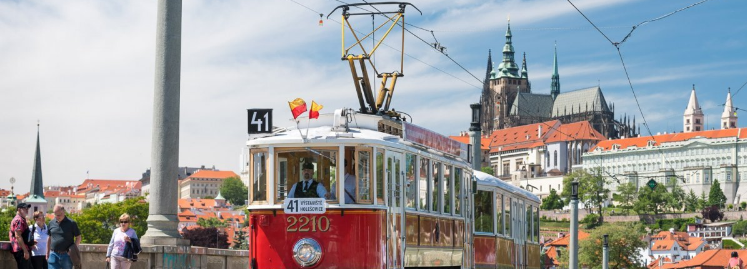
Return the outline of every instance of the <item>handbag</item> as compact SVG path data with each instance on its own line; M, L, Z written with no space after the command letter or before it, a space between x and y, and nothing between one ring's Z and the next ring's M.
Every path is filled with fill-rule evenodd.
M77 245L73 242L73 243L69 248L68 253L73 264L76 268L82 268L82 261L81 254Z

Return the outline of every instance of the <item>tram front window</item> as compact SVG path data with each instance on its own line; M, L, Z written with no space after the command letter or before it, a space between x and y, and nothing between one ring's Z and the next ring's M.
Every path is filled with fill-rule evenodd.
M328 187L337 183L337 172L338 154L337 150L331 149L319 149L305 148L307 149L289 150L279 150L277 154L278 163L277 180L278 202L282 202L286 198L318 198L333 199Z

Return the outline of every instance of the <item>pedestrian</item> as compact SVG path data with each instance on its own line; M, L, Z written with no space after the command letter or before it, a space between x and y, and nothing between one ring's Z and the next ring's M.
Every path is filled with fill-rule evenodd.
M56 204L53 211L55 218L51 220L48 226L47 255L48 264L50 269L72 269L73 265L69 252L73 244L79 246L81 239L81 234L76 222L66 217L66 213L64 208L61 204Z
M11 225L9 231L9 236L13 250L11 251L16 262L17 268L22 269L31 269L30 255L30 248L28 239L30 234L29 227L26 218L31 205L24 203L19 203L16 209L17 213L11 222Z
M137 235L135 230L130 227L131 222L130 217L126 212L119 217L120 227L114 230L112 237L108 246L106 257L106 262L111 264L111 269L129 269L132 263L133 254L137 254L132 251L126 252L127 247L132 248L133 244L137 244L139 246L137 243Z
M731 258L730 258L727 266L725 267L728 269L742 269L744 268L743 261L738 257L738 253L735 251L734 250L731 254Z
M31 263L34 269L48 269L48 266L46 258L46 252L48 235L47 226L45 223L45 216L44 212L40 211L36 211L33 216L34 223L31 228L33 239L35 243L33 247L31 247L32 256L31 257Z

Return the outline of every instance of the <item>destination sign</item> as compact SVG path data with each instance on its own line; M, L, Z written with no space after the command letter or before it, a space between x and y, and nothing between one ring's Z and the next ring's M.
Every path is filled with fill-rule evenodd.
M287 214L325 214L327 205L325 198L286 198L283 204L284 212Z
M468 149L467 145L454 140L435 132L416 125L403 122L403 139L412 142L443 152L460 157L467 160Z

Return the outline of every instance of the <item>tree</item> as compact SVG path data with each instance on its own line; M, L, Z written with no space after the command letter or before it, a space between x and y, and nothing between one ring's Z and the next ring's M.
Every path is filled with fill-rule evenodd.
M243 250L248 250L248 243L246 239L246 233L241 229L237 229L234 234L234 237L233 244L230 249Z
M658 214L662 212L666 206L667 199L670 197L667 193L666 188L658 184L653 190L651 188L647 187L640 188L637 201L633 204L633 209L637 214L648 213Z
M9 241L9 231L12 220L15 216L17 211L16 207L12 206L10 207L3 209L5 210L0 211L0 241Z
M716 205L720 207L718 208L723 208L725 203L726 203L726 198L722 190L718 181L719 180L714 180L711 186L709 193L708 201L709 205Z
M683 189L677 184L676 178L670 178L668 186L671 190L668 194L667 205L673 212L679 211L683 210L684 206L684 202L687 195Z
M720 210L719 206L717 205L711 205L711 206L704 208L701 213L704 219L707 219L711 221L711 222L715 222L716 220L720 220L719 221L723 219L724 215Z
M212 196L206 196L201 199L213 199L216 197Z
M685 206L685 211L690 212L696 212L698 208L698 198L692 189L691 189L689 194L686 197L684 202Z
M592 230L588 238L579 241L579 264L591 268L602 268L602 263L603 235L608 233L609 253L609 268L641 268L645 266L639 255L640 251L646 247L646 242L639 239L644 235L632 227L624 225L611 225L603 225ZM568 268L568 251L566 247L560 256L559 262L562 268Z
M228 225L227 223L218 219L214 217L208 218L210 219L202 218L198 219L197 223L196 224L204 228L218 228L227 227Z
M110 241L114 229L118 227L119 221L119 217L124 213L130 214L130 227L136 231L137 235L142 236L147 230L147 220L149 213L149 204L143 200L143 196L138 198L127 199L122 202L116 203L106 203L93 205L89 208L85 208L81 213L68 214L68 217L76 221L81 232L82 236L82 242L92 244L106 244Z
M747 221L738 221L732 225L732 234L734 237L739 236L744 236L746 233L747 235Z
M495 175L494 173L494 169L490 166L485 166L487 167L482 167L481 170L483 172L493 176Z
M630 209L632 209L634 204L637 199L637 193L636 188L633 182L630 182L619 185L617 189L618 194L613 194L613 200L622 208L624 213L628 214Z
M244 205L246 200L248 199L248 189L239 178L235 177L229 177L224 180L221 186L220 191L221 195L228 201L233 205Z
M226 249L228 248L228 239L226 234L221 232L216 228L191 227L186 229L183 229L182 234L183 238L190 240L192 246Z
M542 200L542 203L540 207L541 209L546 210L562 209L564 207L564 203L562 199L557 193L556 189L551 189L550 194Z
M708 207L708 198L703 190L700 197L698 200L698 210L702 210Z
M570 200L571 192L571 182L575 180L579 182L579 186L578 191L579 201L583 203L587 209L587 212L591 213L590 211L594 208L598 208L599 212L602 212L602 206L607 199L610 191L606 188L607 182L599 173L592 174L584 170L576 170L565 176L563 180L563 190L560 195L568 201ZM603 220L600 216L600 222Z

